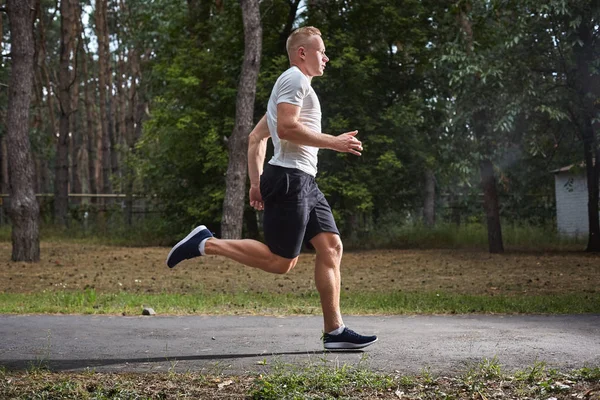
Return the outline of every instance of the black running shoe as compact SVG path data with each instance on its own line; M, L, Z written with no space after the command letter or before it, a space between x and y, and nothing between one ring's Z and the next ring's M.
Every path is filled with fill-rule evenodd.
M377 341L377 336L364 336L357 333L346 327L340 335L332 335L324 332L323 339L325 349L359 349L370 345Z
M213 237L212 233L203 225L197 227L182 240L173 247L168 256L166 262L169 268L173 268L179 263L184 260L200 256L199 245L204 239Z

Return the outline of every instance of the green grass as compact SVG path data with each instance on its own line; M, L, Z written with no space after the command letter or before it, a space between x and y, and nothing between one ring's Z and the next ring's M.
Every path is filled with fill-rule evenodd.
M513 398L546 399L552 398L597 399L600 380L600 368L596 366L585 366L575 370L561 371L547 368L546 364L539 362L522 370L511 372L504 371L498 359L484 359L467 367L466 371L453 375L433 376L426 367L418 375L405 375L376 372L368 368L368 359L356 366L340 365L317 361L313 364L303 367L287 365L276 365L268 372L256 375L237 376L207 375L195 372L177 373L151 373L137 374L97 373L93 371L56 373L38 369L15 372L0 369L0 398L23 399L164 399L201 398L274 400L331 399L373 399L377 398L396 399L468 399Z
M96 293L93 289L82 292L59 291L27 294L19 293L0 293L0 313L126 314L131 315L139 315L143 306L150 306L159 314L206 314L317 315L321 313L318 294L314 292L302 294L263 294L246 293L224 294L205 293L187 294L135 294L124 292L114 294ZM443 293L418 293L396 292L387 293L360 292L351 294L343 294L341 300L345 314L454 314L483 313L535 313L554 314L577 313L600 313L600 293L587 294L583 293L536 296L504 296L470 295Z
M384 393L394 388L394 380L392 376L375 372L363 366L353 367L346 365L332 367L324 363L303 368L292 366L278 366L269 374L256 380L249 396L251 399L260 400L305 399L328 399L351 398L358 394L369 394Z

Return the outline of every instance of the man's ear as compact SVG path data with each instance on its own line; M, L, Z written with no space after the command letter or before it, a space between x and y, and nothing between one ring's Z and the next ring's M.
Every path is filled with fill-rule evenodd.
M298 55L303 58L304 56L305 58L306 51L305 53L305 48L302 46L301 45L298 49Z

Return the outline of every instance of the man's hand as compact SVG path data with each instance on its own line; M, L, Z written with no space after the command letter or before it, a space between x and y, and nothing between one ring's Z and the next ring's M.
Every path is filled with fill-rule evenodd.
M355 137L359 131L350 131L352 132L347 132L335 137L334 142L332 149L339 152L350 153L359 156L362 154L359 152L363 150L362 143Z
M250 205L255 209L259 211L263 210L264 208L264 203L262 199L262 196L260 192L260 187L258 186L251 186L249 193Z

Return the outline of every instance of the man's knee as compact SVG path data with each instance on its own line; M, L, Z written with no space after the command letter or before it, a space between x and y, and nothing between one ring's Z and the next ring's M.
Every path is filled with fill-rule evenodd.
M339 235L332 233L323 233L316 236L311 242L317 253L317 255L326 256L331 258L337 260L341 259L343 251L343 245Z
M271 265L273 266L273 272L279 274L285 274L292 270L296 266L298 259L298 257L291 259L285 258L280 256L274 255Z

